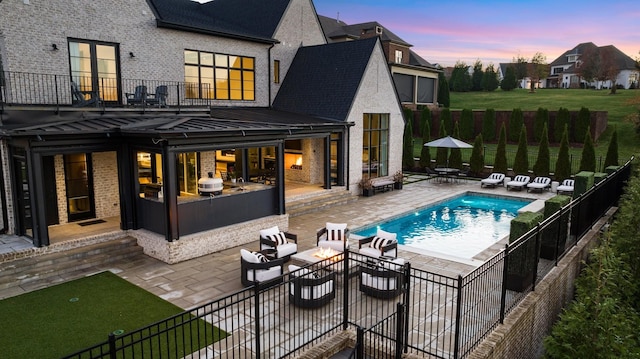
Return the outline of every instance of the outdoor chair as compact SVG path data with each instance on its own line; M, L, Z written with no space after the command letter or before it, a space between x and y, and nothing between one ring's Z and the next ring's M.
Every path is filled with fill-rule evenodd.
M79 86L73 81L71 81L71 89L73 100L73 107L88 107L93 106L97 107L100 103L100 99L97 91L93 90L80 90ZM90 97L88 100L85 95L89 95Z
M278 225L267 229L260 230L260 250L275 250L275 258L282 258L286 261L288 261L291 255L297 253L297 235L279 230Z
M336 272L326 271L321 269L317 270L312 270L294 265L289 265L289 302L295 306L303 308L317 308L325 305L335 298Z
M397 258L397 234L388 232L378 229L376 235L363 238L358 241L359 253L365 255L372 257L382 257Z
M500 185L504 184L505 174L501 173L493 173L488 177L486 178L481 180L481 188L486 186L489 187L497 187L495 186Z
M166 102L168 95L168 87L165 85L161 85L156 87L154 94L149 94L146 100L147 104L151 106L165 107L167 106Z
M343 252L349 245L348 240L349 234L349 230L346 223L333 223L327 222L325 227L318 230L317 233L317 247L327 247L339 252Z
M366 265L360 265L360 291L369 296L381 299L389 299L397 297L402 291L404 286L406 262L403 258L397 258L390 261L382 261Z
M541 191L550 189L551 185L551 179L548 177L536 177L532 182L527 184L527 192L531 191L535 191L537 190Z
M515 189L522 190L530 181L530 177L525 175L517 175L513 180L506 183L506 186L507 190L511 189Z
M271 260L267 259L265 256L258 252L252 252L245 249L241 249L241 281L244 286L249 286L257 283L271 281L278 283L282 282L284 259L280 258Z
M572 179L565 179L556 189L557 194L572 194L574 190L574 180Z
M147 87L143 85L137 85L133 93L125 93L125 95L127 99L127 104L130 105L142 105L146 104L147 94Z

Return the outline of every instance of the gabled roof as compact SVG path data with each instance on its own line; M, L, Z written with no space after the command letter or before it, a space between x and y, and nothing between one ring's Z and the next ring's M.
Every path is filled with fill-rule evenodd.
M613 55L616 65L619 70L635 70L636 68L635 62L632 58L625 54L613 45L600 46L600 47L591 42L588 42L579 44L572 49L567 51L551 63L549 67L572 65L563 71L569 73L575 71L575 62L568 62L567 57L571 55L581 55L591 50L593 54L599 51L610 51Z
M358 39L371 36L371 33L375 35L376 27L382 30L381 34L378 34L382 42L388 41L409 47L413 46L406 42L388 29L383 26L379 23L375 21L349 25L339 20L320 15L318 15L324 33L327 38L327 41L332 42L336 39L341 39L345 38ZM365 31L367 36L363 36Z
M582 54L589 48L594 49L598 47L592 42L583 43L579 44L573 48L565 52L550 64L551 67L556 66L560 66L569 64L573 64L573 62L568 62L567 57L571 55L578 55Z
M295 56L273 104L274 109L286 111L342 121L346 120L373 51L378 42L378 37L368 39L342 42L300 48Z
M425 67L429 67L435 69L437 69L437 67L431 64L412 50L410 50L410 54L409 63L411 65Z
M276 29L282 18L290 0L216 0L201 4L191 0L147 0L156 15L158 26L186 31L191 31L259 42L272 43L278 42L273 37Z

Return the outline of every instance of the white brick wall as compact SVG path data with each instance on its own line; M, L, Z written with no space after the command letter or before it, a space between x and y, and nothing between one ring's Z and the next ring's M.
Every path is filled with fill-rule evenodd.
M97 152L92 154L93 166L93 176L96 217L101 218L120 216L120 204L118 180L117 152Z

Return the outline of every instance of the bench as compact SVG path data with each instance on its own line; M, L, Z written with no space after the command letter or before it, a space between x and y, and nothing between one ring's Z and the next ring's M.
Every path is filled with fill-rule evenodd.
M376 178L372 179L372 187L374 194L379 191L381 192L385 192L389 190L393 190L395 181L390 177L378 177L380 178Z

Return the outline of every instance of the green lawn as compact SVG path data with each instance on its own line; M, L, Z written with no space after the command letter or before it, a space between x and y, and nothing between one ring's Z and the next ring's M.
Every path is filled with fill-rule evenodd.
M455 92L450 92L451 110L468 109L480 109L493 108L497 110L510 110L514 108L519 108L525 111L535 111L540 107L553 111L563 106L572 111L585 107L594 111L608 111L608 128L596 144L596 157L605 156L613 127L616 126L618 131L619 157L621 162L631 157L640 155L640 137L635 132L634 124L629 119L637 115L640 108L640 90L618 90L616 95L610 95L608 90L554 89L539 89L533 94L522 88L514 91L474 92L459 93ZM416 139L414 149L415 157L419 156L421 149L421 139ZM570 152L579 158L581 153L581 148L572 148ZM537 146L529 146L529 155L537 155ZM517 145L512 143L507 148L515 153ZM496 144L487 144L487 148L491 153ZM558 147L550 147L553 159ZM432 159L435 155L435 149L431 149ZM494 158L488 158L487 161L492 162ZM463 151L463 159L466 158Z
M0 317L2 321L0 328L0 345L2 358L59 358L90 346L106 341L110 332L126 333L183 312L180 308L132 284L109 271L6 299L0 301ZM198 333L213 333L214 339L200 339L201 343L208 344L227 334L203 321L197 321L197 325L193 325L191 334L188 330L183 334L187 337L199 329ZM189 353L199 348L188 348ZM168 350L161 343L161 350Z

